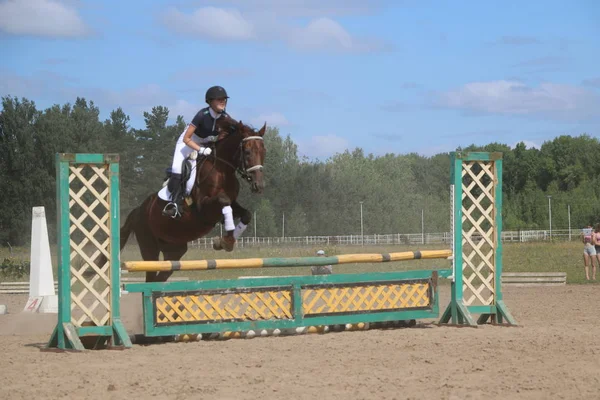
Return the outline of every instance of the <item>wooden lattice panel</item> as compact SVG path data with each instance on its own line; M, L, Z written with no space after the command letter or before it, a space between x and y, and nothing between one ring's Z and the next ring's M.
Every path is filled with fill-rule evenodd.
M78 327L89 321L98 326L105 326L110 320L110 298L111 294L110 271L110 249L111 245L110 228L110 189L108 169L108 165L81 164L69 167L69 201L70 213L69 218L71 309L71 322Z
M494 162L474 161L476 162L464 162L462 170L462 228L463 286L464 304L469 305L493 305L495 289L494 285L496 254L496 225L494 221L496 211L495 206L495 178Z
M156 326L176 323L198 322L254 321L259 320L292 319L292 288L278 288L262 289L250 289L236 292L232 291L186 293L172 294L159 294L154 298Z
M403 282L387 282L385 283L357 284L322 287L304 288L302 297L303 305L303 312L306 317L314 316L375 311L390 311L411 308L430 307L432 301L431 297L430 284L426 282L409 283Z

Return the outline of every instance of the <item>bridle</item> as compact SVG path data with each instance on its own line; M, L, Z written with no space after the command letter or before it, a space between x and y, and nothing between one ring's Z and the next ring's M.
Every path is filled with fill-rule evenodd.
M245 158L243 152L243 143L253 140L259 140L264 141L264 138L260 136L249 136L242 139L234 156L234 160L239 155L239 161L237 166L222 158L217 156L216 145L217 142L213 142L213 152L211 156L229 166L243 179L249 183L253 180L249 173L256 171L265 169L263 165L259 164L253 166L247 167ZM199 183L205 180L211 174L215 167L215 163L209 172ZM203 159L199 169L208 157Z
M236 170L240 175L241 177L251 183L251 176L248 174L254 171L262 170L264 169L263 165L259 164L249 167L246 166L246 160L243 153L242 149L245 142L252 140L259 140L264 141L263 137L259 136L250 136L245 138L241 141L237 152L235 154L240 153L240 166L237 167Z

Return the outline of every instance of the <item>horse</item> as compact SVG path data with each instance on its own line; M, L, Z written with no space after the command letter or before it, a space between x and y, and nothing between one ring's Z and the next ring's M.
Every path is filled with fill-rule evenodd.
M239 219L238 229L227 229L225 235L213 238L213 249L220 250L233 251L236 240L250 222L253 214L239 204L238 199L240 185L236 173L249 183L252 192L262 194L264 189L263 165L266 154L263 139L267 123L257 132L250 127L229 117L222 117L217 120L215 127L217 139L212 146L213 152L208 156L198 156L196 163L196 176L193 189L181 208L181 215L177 220L161 214L168 202L161 199L157 192L150 195L137 207L130 212L120 230L120 250L124 248L131 234L135 233L143 261L158 261L162 251L164 260L179 260L187 253L188 242L205 236L219 223L227 219L225 207L231 207L233 219ZM160 272L146 272L146 282L166 282L174 271L162 271ZM233 225L233 221L225 221L225 227Z

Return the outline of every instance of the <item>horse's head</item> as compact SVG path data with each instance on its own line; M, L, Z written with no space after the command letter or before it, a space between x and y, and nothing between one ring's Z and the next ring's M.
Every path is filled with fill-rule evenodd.
M217 127L218 133L217 142L223 141L223 142L231 140L239 143L237 151L235 151L234 160L235 166L241 170L247 177L250 182L252 192L257 193L262 193L264 189L264 183L263 168L266 152L263 139L266 128L266 122L260 130L256 131L250 127L242 123L226 117L217 119Z

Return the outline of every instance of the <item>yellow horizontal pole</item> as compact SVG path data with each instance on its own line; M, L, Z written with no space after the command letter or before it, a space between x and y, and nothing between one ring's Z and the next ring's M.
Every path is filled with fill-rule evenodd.
M202 260L167 261L128 261L121 264L122 269L132 272L145 272L205 270L220 269L260 268L279 267L298 267L360 263L371 263L401 261L420 259L444 259L452 256L452 250L425 250L423 251L411 251L391 253L352 254L324 257L306 257L272 258L226 259Z

